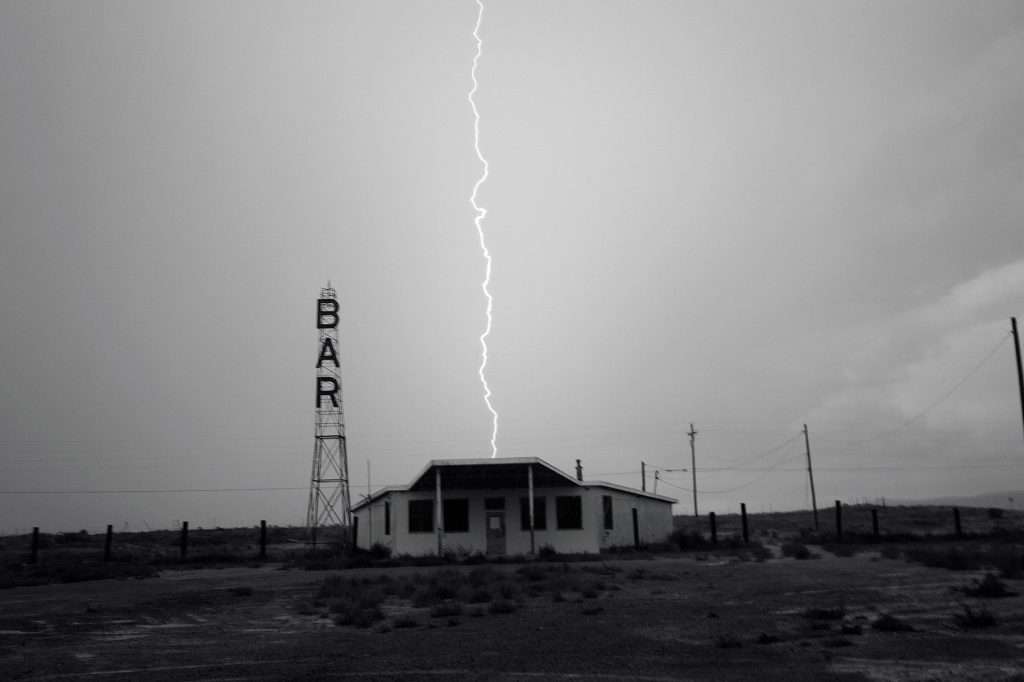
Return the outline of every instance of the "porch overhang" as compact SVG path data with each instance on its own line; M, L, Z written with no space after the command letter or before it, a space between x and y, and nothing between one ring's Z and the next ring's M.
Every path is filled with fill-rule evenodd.
M526 488L528 467L533 466L533 488L559 488L581 486L582 483L539 458L519 458L465 459L432 460L414 479L407 489L413 491L429 491L435 488L435 472L440 470L444 489L477 490L492 490Z

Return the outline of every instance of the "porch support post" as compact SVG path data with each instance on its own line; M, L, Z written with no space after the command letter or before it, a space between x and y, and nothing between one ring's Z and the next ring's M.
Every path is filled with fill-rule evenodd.
M442 540L443 532L443 524L444 520L443 515L442 492L441 474L440 467L435 467L435 529L437 540L437 555L440 557L443 551L443 544Z
M533 472L533 467L531 463L528 467L528 507L529 519L530 541L530 553L535 554L534 514L534 495Z

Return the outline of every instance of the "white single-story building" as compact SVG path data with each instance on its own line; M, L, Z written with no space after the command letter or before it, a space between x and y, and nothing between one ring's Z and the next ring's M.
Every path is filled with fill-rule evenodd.
M406 486L382 488L352 507L356 545L365 550L378 543L389 548L393 554L425 555L450 551L493 555L534 553L547 546L561 553L595 553L612 546L633 546L664 541L674 528L671 508L676 499L601 481L583 481L579 465L576 479L539 458L505 458L433 460Z

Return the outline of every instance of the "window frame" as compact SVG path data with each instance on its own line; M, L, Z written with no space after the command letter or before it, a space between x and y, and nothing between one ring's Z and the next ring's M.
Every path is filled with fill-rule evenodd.
M384 535L391 535L391 504L389 500L384 500Z
M407 508L408 514L408 532L411 534L423 534L436 532L436 513L433 499L409 499ZM414 505L426 507L429 511L429 528L424 528L414 527L414 518L420 518L414 515L413 510ZM423 516L421 511L419 516Z
M547 530L546 517L546 498L542 496L534 496L534 530ZM529 520L529 497L520 497L521 506L520 513L521 523L521 531L530 531Z
M603 524L604 530L614 530L614 506L613 497L610 495L602 495L602 504Z
M470 532L470 521L469 502L468 498L447 498L442 500L443 522L443 526L445 534L452 533L466 533ZM457 516L451 513L454 506L462 506L464 510L464 527L453 528L451 524L451 519Z
M556 526L558 530L581 530L584 528L583 519L583 511L582 496L578 495L562 495L556 497ZM562 522L567 522L572 519L564 518L570 511L572 515L577 517L579 525L568 525ZM574 502L575 509L565 508L562 505Z

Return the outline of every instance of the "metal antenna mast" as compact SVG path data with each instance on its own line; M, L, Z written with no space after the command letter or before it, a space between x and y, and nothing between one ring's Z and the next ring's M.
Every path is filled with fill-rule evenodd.
M335 290L328 281L327 287L321 289L317 305L317 325L319 340L319 350L317 362L314 443L311 480L306 524L312 544L316 545L318 528L334 525L346 530L351 527L351 519L348 468L338 341L339 306Z

